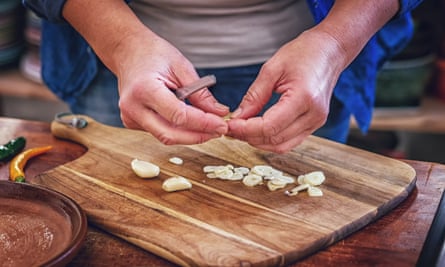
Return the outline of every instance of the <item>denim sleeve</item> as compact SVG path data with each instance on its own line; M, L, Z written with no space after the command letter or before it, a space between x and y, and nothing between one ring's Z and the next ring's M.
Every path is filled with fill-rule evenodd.
M402 16L407 13L411 11L420 4L424 0L399 0L400 4L400 8L398 13L399 17L400 15Z
M63 17L62 16L62 9L66 1L67 0L22 0L23 5L27 8L28 8L34 12L39 16L49 21L54 22L60 22L64 21Z
M64 19L62 15L62 10L64 5L67 0L22 0L22 4L27 8L28 8L34 12L40 17L48 21L53 22L64 22ZM125 0L125 2L129 2L132 0Z

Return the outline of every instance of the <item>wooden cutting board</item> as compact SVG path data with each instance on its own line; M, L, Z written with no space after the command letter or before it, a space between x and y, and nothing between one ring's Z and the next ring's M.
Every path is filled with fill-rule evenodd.
M78 159L38 175L34 181L70 196L86 211L90 222L119 237L180 265L187 266L280 266L289 264L318 251L354 232L388 212L406 198L415 186L415 170L408 165L396 160L312 136L290 153L278 154L257 150L240 141L221 138L200 145L186 146L165 146L146 132L110 127L85 117L90 122L86 128L76 129L56 122L52 122L52 133L57 137L74 141L87 147L88 151ZM291 197L284 194L284 190L269 191L265 185L248 188L238 181L227 181L207 178L201 169L206 165L227 165L250 167L266 164L295 177L308 172L322 170L327 179L320 187L325 194L321 197L309 197L305 192ZM149 161L161 167L161 173L156 179L139 179L131 169L130 163L134 158ZM160 188L164 179L180 174L193 182L191 190L169 193ZM174 156L184 159L184 165L174 165L167 160Z

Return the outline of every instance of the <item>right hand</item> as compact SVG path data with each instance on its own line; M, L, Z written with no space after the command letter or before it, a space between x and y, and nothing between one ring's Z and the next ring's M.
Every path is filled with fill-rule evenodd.
M133 36L128 37L117 50L120 55L121 62L116 67L120 98L119 103L122 121L126 127L148 131L163 143L168 145L179 144L193 144L202 143L210 139L218 137L227 133L229 127L222 117L229 113L229 108L219 103L207 89L198 91L187 99L193 105L188 105L175 97L171 90L190 84L199 78L192 64L174 47L163 39L153 34Z

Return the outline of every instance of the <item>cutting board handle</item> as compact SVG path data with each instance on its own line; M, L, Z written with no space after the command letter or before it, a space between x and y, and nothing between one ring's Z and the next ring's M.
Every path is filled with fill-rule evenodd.
M59 138L70 140L80 144L86 146L87 148L91 146L93 138L91 138L91 134L98 135L102 135L107 132L105 128L109 127L96 121L90 117L85 115L79 115L71 114L69 115L64 115L62 120L58 119L53 120L51 124L51 131L53 135ZM69 123L70 120L78 120L79 118L87 122L86 126L82 128L78 128L71 125Z

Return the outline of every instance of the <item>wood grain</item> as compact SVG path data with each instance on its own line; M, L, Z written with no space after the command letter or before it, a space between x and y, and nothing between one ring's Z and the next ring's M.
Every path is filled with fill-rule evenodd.
M164 146L147 133L105 126L88 118L89 124L87 128L79 130L56 123L51 124L54 136L72 140L86 146L88 150L82 157L39 175L34 182L49 186L75 199L86 211L91 221L100 227L130 242L183 266L230 266L237 265L270 266L286 265L338 241L389 211L405 199L415 186L415 172L412 167L402 162L318 138L312 137L288 154L280 155L257 150L242 142L221 138L201 145L189 146ZM304 194L293 197L284 196L283 191L270 192L264 187L246 188L239 183L207 179L202 171L203 165L219 165L224 164L250 167L260 164L269 164L294 176L314 170L323 170L328 180L321 186L325 195L320 198L311 198ZM133 157L150 161L162 167L159 178L148 180L138 179L129 167ZM181 175L190 179L194 185L190 191L167 193L161 189L162 180L174 175ZM184 165L178 166L167 162L171 156L178 156L184 159Z

